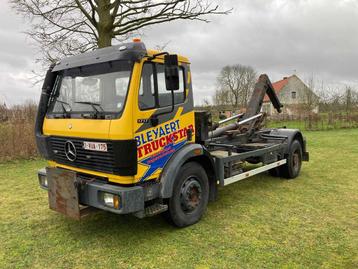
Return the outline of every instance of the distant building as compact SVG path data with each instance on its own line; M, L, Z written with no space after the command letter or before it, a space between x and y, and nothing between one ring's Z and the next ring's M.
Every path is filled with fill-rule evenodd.
M241 111L239 111L234 109L232 105L217 105L213 107L215 107L215 110L218 114L220 119L224 119L232 116Z
M308 86L299 78L295 75L288 77L284 77L282 80L272 83L274 89L280 101L283 105L283 114L294 115L303 112L303 110L306 106L304 105L314 100L318 100L318 98ZM277 113L270 101L269 97L266 95L264 99L263 106L262 110L270 115ZM312 106L312 113L318 113L318 104Z

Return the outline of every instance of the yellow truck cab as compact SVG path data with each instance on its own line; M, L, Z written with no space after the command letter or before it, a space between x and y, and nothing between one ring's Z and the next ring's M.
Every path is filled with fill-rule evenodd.
M292 170L290 174L283 170L289 177L296 177L301 167L301 160L308 160L308 154L305 150L305 141L299 130L268 130L264 132L266 142L281 140L280 143L270 143L271 148L255 149L260 151L242 158L224 159L239 155L243 150L232 148L241 144L251 142L252 133L238 140L226 130L211 128L210 114L203 112L194 112L191 74L189 60L185 57L147 49L140 40L133 42L101 49L64 59L50 67L45 79L42 91L35 128L38 149L42 156L48 160L48 166L38 172L41 187L49 191L49 207L68 216L78 219L87 214L91 208L95 208L122 214L132 213L139 217L151 216L167 211L174 224L181 227L195 223L201 218L209 200L214 200L217 193L217 184L226 185L228 179L234 182L233 177L245 171L241 168L233 173L234 164L240 164L251 158L254 163L261 162L266 170L274 171L278 175L280 166L287 166L287 160L292 157ZM260 117L254 115L246 118L241 116L242 122L256 122ZM295 146L294 157L289 155L293 142ZM230 149L225 146L229 139L232 143ZM268 152L274 152L274 158L269 158ZM241 125L250 128L247 123Z

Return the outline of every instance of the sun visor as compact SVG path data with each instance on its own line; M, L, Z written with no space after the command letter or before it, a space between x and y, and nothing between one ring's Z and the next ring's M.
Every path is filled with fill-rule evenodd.
M61 70L100 63L118 60L139 61L147 54L146 48L143 42L131 42L99 49L92 51L84 53L78 55L65 58L58 62L53 69L53 72L61 71Z

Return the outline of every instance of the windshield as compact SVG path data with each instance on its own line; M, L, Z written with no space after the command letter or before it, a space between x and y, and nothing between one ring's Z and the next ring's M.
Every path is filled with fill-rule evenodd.
M50 103L49 112L57 117L88 117L95 116L95 118L102 118L108 115L112 117L119 114L123 109L126 97L132 69L132 63L127 61L116 61L87 66L65 70L59 75Z

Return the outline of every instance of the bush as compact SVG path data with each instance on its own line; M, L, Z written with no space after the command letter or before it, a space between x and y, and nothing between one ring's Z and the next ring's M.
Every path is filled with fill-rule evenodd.
M0 111L1 115L0 120L0 143L1 147L0 154L0 161L7 161L16 159L27 158L25 159L38 157L38 154L35 141L34 130L34 125L37 107L33 102L29 102L23 105L15 106L9 109L5 105L1 106Z
M311 114L307 116L303 115L289 115L281 114L273 116L267 118L266 123L266 127L280 127L285 126L288 128L296 128L304 130L315 130L313 131L322 130L340 129L349 128L358 128L358 114L357 112L349 114L343 112L339 113L335 113L329 112L330 113Z

